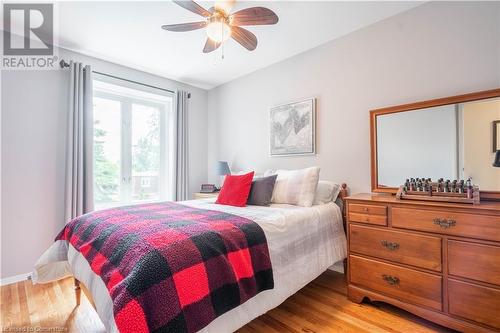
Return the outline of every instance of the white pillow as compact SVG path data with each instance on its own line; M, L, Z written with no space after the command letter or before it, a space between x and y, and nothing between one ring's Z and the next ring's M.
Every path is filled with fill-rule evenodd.
M339 184L334 183L330 181L326 181L320 180L317 187L315 194L314 205L318 205L325 204L332 201L335 201L340 193L341 187Z
M288 204L300 206L309 207L313 205L316 189L318 184L320 169L318 166L299 170L277 170L276 173L278 175L273 192L272 201L274 203Z

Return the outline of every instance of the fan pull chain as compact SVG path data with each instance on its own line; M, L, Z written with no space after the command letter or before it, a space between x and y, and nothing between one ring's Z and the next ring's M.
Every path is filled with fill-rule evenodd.
M222 42L221 49L221 59L223 62L224 58L224 46L225 44L224 39L225 35L224 37L224 32L223 25L221 25L221 30L222 40L221 44Z

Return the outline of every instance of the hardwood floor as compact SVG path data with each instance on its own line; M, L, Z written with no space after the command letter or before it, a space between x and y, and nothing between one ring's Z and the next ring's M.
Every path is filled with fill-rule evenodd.
M381 303L369 304L371 303L356 304L347 300L344 275L332 272L326 272L278 307L241 328L238 333L261 332L269 333L282 332L409 332L415 333L424 332L454 332L426 321L389 305ZM26 281L1 287L1 327L4 332L29 332L31 328L43 328L38 331L63 332L91 332L100 333L106 330L97 315L82 293L82 305L76 309L72 278L44 285L32 285L31 281Z

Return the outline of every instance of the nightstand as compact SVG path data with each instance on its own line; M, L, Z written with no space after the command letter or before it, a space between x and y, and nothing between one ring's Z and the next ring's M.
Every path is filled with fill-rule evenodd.
M219 192L206 193L197 192L193 194L193 199L200 199L213 198L217 198Z

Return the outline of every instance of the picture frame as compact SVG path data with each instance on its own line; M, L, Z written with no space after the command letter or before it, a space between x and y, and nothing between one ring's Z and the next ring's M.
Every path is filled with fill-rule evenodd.
M269 153L271 157L287 156L316 155L316 98L305 99L275 106L270 108L269 113Z
M493 128L493 132L492 138L493 136L492 148L493 148L492 152L495 153L496 153L497 150L500 150L500 120L496 120L492 122Z

